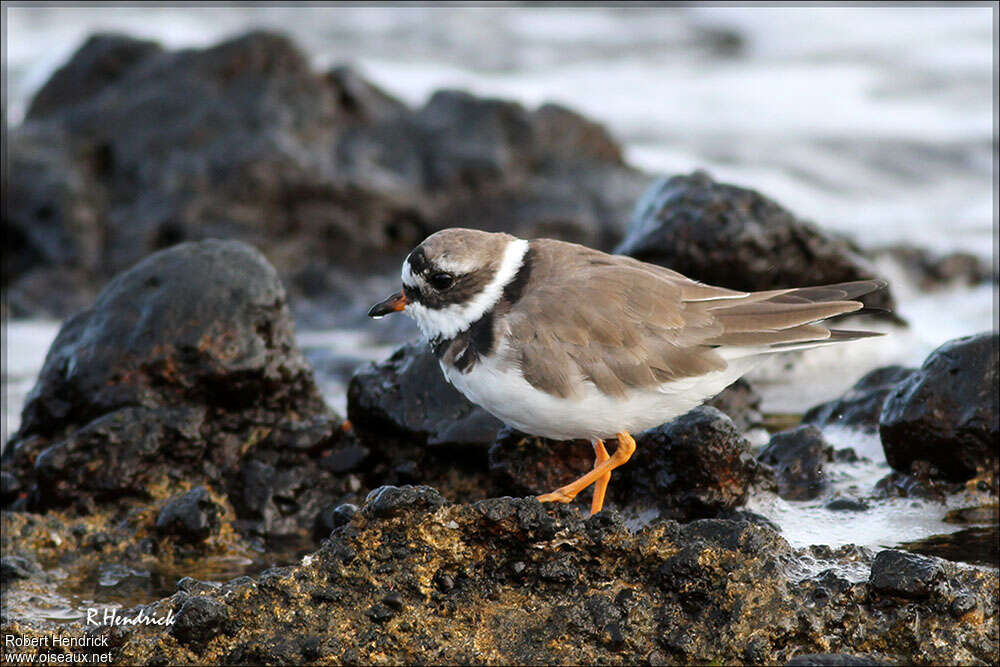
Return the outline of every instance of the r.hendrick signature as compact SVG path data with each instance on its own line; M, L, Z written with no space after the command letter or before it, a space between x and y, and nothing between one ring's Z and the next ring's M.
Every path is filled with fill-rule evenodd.
M142 609L136 614L131 616L120 614L118 609L110 608L99 609L90 607L87 611L87 617L86 621L88 625L108 625L119 626L152 625L168 626L173 624L175 620L173 609L168 609L166 616L158 617L152 616Z

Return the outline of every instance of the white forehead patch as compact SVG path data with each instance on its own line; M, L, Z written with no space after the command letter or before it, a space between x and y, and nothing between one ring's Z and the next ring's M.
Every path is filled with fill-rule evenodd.
M415 320L424 336L430 339L449 339L468 328L498 303L504 289L514 278L521 267L530 242L520 239L516 239L509 242L505 248L502 261L492 280L474 297L461 304L452 304L440 309L432 309L415 302L406 305L404 312ZM406 280L418 280L409 270L408 260L403 267L403 283L414 286Z

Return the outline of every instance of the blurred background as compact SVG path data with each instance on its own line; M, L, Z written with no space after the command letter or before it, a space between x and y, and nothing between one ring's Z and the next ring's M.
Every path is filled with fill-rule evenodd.
M620 144L625 163L653 177L707 169L717 180L754 188L830 232L846 234L868 252L906 244L939 257L955 251L969 253L989 268L993 263L993 182L996 145L993 130L992 10L988 7L856 7L766 8L714 7L527 8L503 5L479 7L114 7L6 6L6 92L4 107L7 128L20 125L33 96L93 33L110 32L156 41L166 49L204 48L253 29L275 30L292 38L318 72L344 65L412 108L421 108L435 91L446 87L519 102L529 108L555 101L605 126ZM908 338L885 359L915 362L943 340L991 326L992 286L963 286L929 295L913 291L891 263L880 268L894 279L901 314L915 324ZM19 405L58 326L51 319L68 313L14 308L5 377L9 384L4 441L16 427ZM342 371L359 359L380 357L388 348L359 335L322 333L332 324L296 309L304 345L327 350L325 358ZM329 383L333 403L342 408L343 372ZM407 323L393 323L403 329L384 344L413 335ZM365 299L383 286L358 289ZM353 325L365 326L354 311Z
M626 162L650 172L673 174L705 167L718 179L754 187L827 228L862 234L865 246L901 241L991 255L993 158L992 13L991 7L815 7L529 8L494 5L482 7L8 7L6 36L7 94L5 109L8 124L20 123L30 97L91 33L107 30L155 40L169 48L205 47L256 27L289 34L320 70L339 64L355 65L361 75L413 106L422 105L437 88L460 88L479 95L512 99L533 107L544 102L558 102L606 125L624 146Z
M3 254L18 270L5 273L4 444L18 427L21 408L63 319L88 304L107 279L160 246L228 233L257 245L277 267L289 292L299 340L328 403L344 415L346 383L359 363L383 359L417 331L405 317L372 323L363 315L368 305L398 286L398 266L409 247L438 225L488 226L561 236L610 249L625 236L633 205L657 178L705 169L718 181L756 190L835 237L850 238L876 272L888 278L905 328L878 324L894 335L826 355L817 350L797 366L799 377L759 375L751 380L764 397L763 412L793 414L840 394L871 368L895 363L916 366L943 341L996 327L995 182L996 158L993 7L529 7L508 5L429 7L327 6L231 7L5 6L4 117L16 160L5 167L18 181L14 214L5 209L4 230L20 234ZM891 544L948 530L938 515L901 499L891 512L860 513L850 521L819 508L757 500L752 509L780 521L793 544ZM98 113L60 109L74 93L73 68L57 73L86 44L79 67L108 49L134 55L163 49L172 53L136 77L137 87L105 98ZM867 462L837 477L838 488L866 490L889 470L876 435L833 444L853 446ZM227 76L226 47L265 73L217 102L213 86ZM260 37L224 47L218 45L258 28L289 37L292 48ZM160 45L126 42L86 42L95 33L116 33ZM523 145L511 128L527 128L538 145ZM122 61L112 58L98 75L114 78ZM162 90L195 91L171 100ZM482 102L464 94L516 103Z

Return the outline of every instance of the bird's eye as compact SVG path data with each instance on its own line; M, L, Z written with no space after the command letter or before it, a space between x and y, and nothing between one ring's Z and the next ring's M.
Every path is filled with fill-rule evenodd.
M429 278L429 284L435 289L440 291L450 288L454 282L454 277L451 273L444 272L433 273Z

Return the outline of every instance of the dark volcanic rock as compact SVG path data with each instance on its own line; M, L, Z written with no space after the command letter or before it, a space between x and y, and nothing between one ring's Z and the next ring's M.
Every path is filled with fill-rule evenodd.
M5 585L14 579L27 579L42 572L41 566L35 561L26 557L17 555L5 555L0 558L0 579Z
M819 654L797 655L786 663L786 667L876 667L885 663L874 660L870 657L847 654L834 654L823 653Z
M212 499L207 488L200 486L167 502L157 515L156 528L160 533L174 536L181 542L200 542L219 530L222 510Z
M919 476L892 471L876 483L873 490L873 496L877 498L891 498L895 497L928 499L935 500L943 500L946 493L958 490L956 484L940 483L933 480L923 473Z
M650 188L637 204L626 238L614 251L665 266L706 283L742 290L760 290L818 285L874 278L874 270L859 254L859 250L848 242L829 237L811 224L800 220L777 203L752 190L715 182L706 172L663 179ZM867 306L891 310L894 303L887 289L860 298Z
M702 406L659 427L635 435L637 449L631 460L613 472L607 497L620 505L655 506L670 518L689 519L716 516L744 503L750 484L763 472L750 453L750 444L738 431L730 419L714 408ZM555 442L505 429L489 452L491 471L514 493L544 493L569 483L592 468L594 459L593 448L586 442ZM589 500L590 491L586 491L577 498ZM607 443L610 451L615 443Z
M325 537L333 530L349 523L357 512L359 508L355 505L348 503L338 505L329 507L320 513L317 519L316 531L320 536Z
M280 414L292 409L322 413L322 404L312 380L311 370L295 346L293 327L287 311L284 291L274 270L258 252L240 242L210 241L181 245L154 255L116 278L102 291L93 307L66 321L48 354L38 382L26 400L21 428L15 440L32 435L52 436L117 409L139 406L149 409L171 408L186 402L208 404L218 409L239 410L270 407Z
M959 338L944 344L930 355L919 370L898 385L887 398L882 411L879 429L887 460L894 469L908 473L915 462L923 462L932 468L931 475L954 481L962 481L974 477L979 471L994 471L998 463L997 443L1000 439L1000 419L997 390L1000 340L996 332Z
M409 513L417 511L432 511L444 505L446 501L435 489L425 486L405 486L401 487L389 486L384 486L373 490L369 494L363 509L365 515L369 517L389 517L404 513Z
M129 494L145 498L148 490L167 472L161 464L164 460L172 460L182 465L204 457L200 433L204 420L204 410L195 407L159 408L125 407L98 417L40 452L34 461L33 473L36 485L32 498L34 506L60 506L88 500L105 501ZM15 455L25 463L22 451L15 439Z
M2 471L0 474L0 506L6 507L18 499L23 487L17 477L7 471Z
M412 110L344 67L316 73L294 43L280 35L257 31L206 49L164 50L153 43L111 35L92 36L39 91L22 126L9 131L9 182L5 191L3 282L15 312L64 314L110 277L154 251L184 241L229 237L255 243L289 280L287 284L315 283L337 267L370 271L397 265L401 256L431 231L460 224L529 235L552 235L609 248L621 235L628 209L645 184L645 177L623 165L619 148L603 128L567 110L549 105L532 112L512 102L483 99L455 91L439 91L420 109ZM60 281L70 271L76 280Z
M154 656L167 663L253 661L369 664L373 662L527 664L644 664L741 663L784 664L795 656L837 652L892 664L992 661L997 630L995 571L940 562L942 582L920 598L899 597L837 575L835 571L800 581L793 574L802 556L773 531L746 522L699 520L683 526L663 520L631 532L614 512L586 520L571 507L542 505L533 499L494 498L468 505L446 505L378 516L365 505L359 518L338 529L321 549L297 565L238 580L193 598L182 591L155 604L149 613L161 617L208 599L226 611L209 613L208 630L186 634L151 626L122 628L117 661L145 665ZM870 564L872 556L861 550L827 553L833 565ZM222 619L240 620L235 632L228 633Z
M760 410L762 399L746 379L740 378L704 404L717 409L732 419L738 430L743 433L755 428L762 428L764 419Z
M934 559L902 551L886 550L878 553L873 563L869 580L870 585L879 592L907 597L918 598L929 596L933 582L942 575L941 563Z
M805 500L815 498L827 488L828 483L823 470L824 464L832 459L832 446L827 443L819 429L814 426L807 425L775 434L759 456L760 461L769 465L774 469L778 484L778 494L783 498L791 500Z
M205 483L227 492L239 515L256 531L281 532L311 525L318 511L342 491L332 475L314 462L342 436L338 418L323 405L308 365L295 345L293 327L276 273L259 252L237 241L186 243L155 254L119 276L104 289L92 307L67 320L50 349L38 381L26 400L21 427L4 453L4 463L29 489L29 506L40 509L70 505L89 512L95 503L176 493L176 482ZM279 498L280 509L246 498L242 472L255 466L274 469L272 478L258 482L268 499Z
M196 648L210 640L224 631L228 621L228 610L226 606L214 598L203 596L195 596L188 599L182 604L178 612L174 623L170 628L170 634L179 642L184 645L192 645Z
M870 432L877 432L882 409L885 399L899 383L908 379L916 370L899 366L889 366L876 369L866 374L849 390L842 396L834 400L810 408L803 416L802 422L820 427L835 425L860 429Z
M834 511L842 511L857 512L869 510L869 506L864 500L855 498L845 497L840 497L832 500L825 505L826 509Z
M703 405L665 424L642 433L637 439L637 451L622 475L618 475L618 486L614 486L615 474L612 478L613 498L621 491L634 498L651 500L672 517L688 519L711 516L745 503L749 487L762 472L750 451L750 443L743 437L729 418L714 408Z
M97 34L91 36L78 50L71 60L57 70L34 96L26 113L26 118L32 120L40 119L67 107L77 105L94 98L109 86L121 80L128 72L148 59L161 53L161 47L154 42L113 34Z
M900 244L873 250L874 255L887 255L896 260L922 290L934 290L958 284L975 285L991 280L996 282L998 277L987 264L975 255L964 252L953 252L941 255L924 248L906 244Z
M388 360L379 364L372 364L357 371L351 380L348 390L348 417L364 441L383 435L391 434L420 439L430 445L454 444L491 445L502 426L501 422L481 408L473 404L446 381L436 359L425 342L409 343L396 350Z

